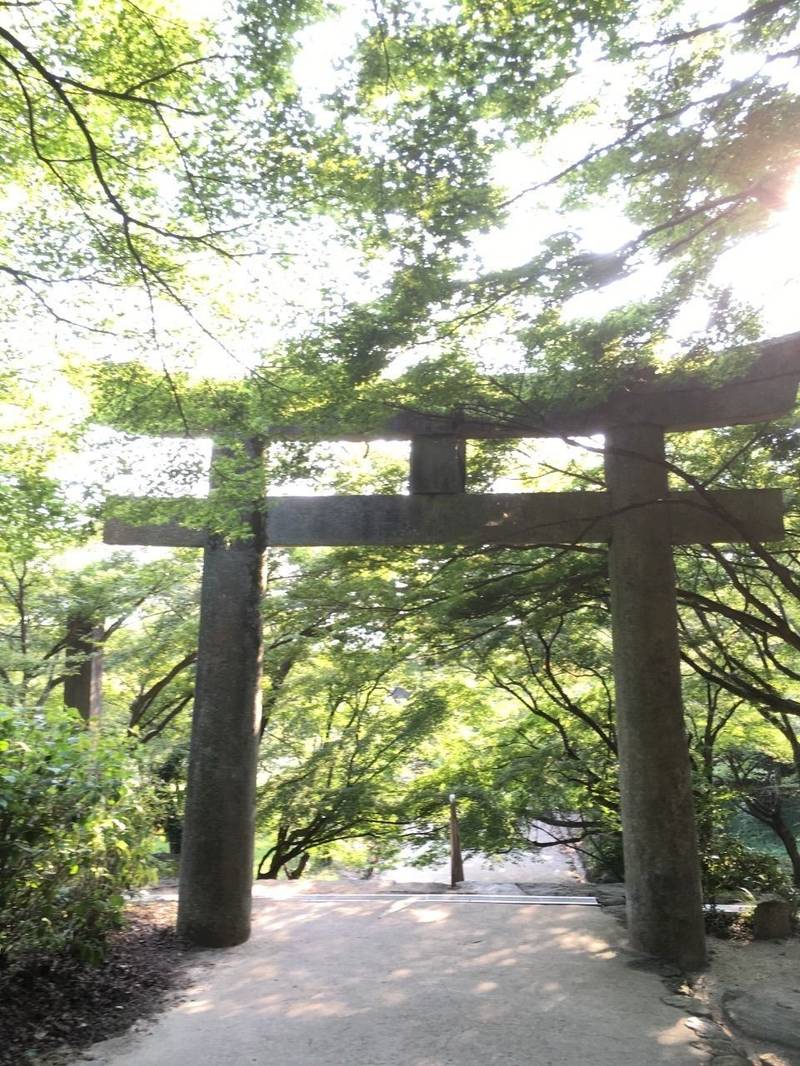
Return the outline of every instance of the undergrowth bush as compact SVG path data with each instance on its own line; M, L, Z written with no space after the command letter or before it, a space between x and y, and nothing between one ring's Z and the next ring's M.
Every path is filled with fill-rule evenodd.
M72 714L0 710L0 968L31 952L70 953L90 962L102 959L108 934L121 924L125 892L148 879L148 837L151 830L152 794L139 778L135 761L126 742L83 729Z
M581 852L588 879L597 882L624 882L624 866L622 836L621 832L608 831L604 833L595 833L585 839L581 846Z
M718 834L702 856L703 884L705 897L712 900L719 894L745 890L756 895L771 893L783 895L790 891L789 877L775 856L751 849L741 841L726 834Z

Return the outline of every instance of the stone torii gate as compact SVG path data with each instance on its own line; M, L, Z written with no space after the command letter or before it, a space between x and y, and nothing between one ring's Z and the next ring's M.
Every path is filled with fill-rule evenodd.
M669 491L664 433L761 422L790 413L800 377L800 333L765 343L746 376L714 388L691 382L677 388L656 380L613 395L605 404L577 412L552 411L535 425L503 425L458 417L399 415L378 430L331 434L337 440L409 439L411 443L409 496L265 497L258 492L238 508L247 535L228 544L192 524L193 500L168 501L169 521L148 525L110 518L105 527L106 543L204 548L198 663L186 809L178 923L180 932L198 946L231 946L249 938L250 925L256 761L260 718L262 564L266 547L362 545L533 545L608 542L622 817L630 937L634 947L692 970L705 962L701 888L687 742L683 716L672 545L778 540L783 536L782 496L778 490ZM465 440L472 439L575 436L604 433L607 492L476 495L465 493ZM216 446L212 455L211 498L231 465L259 480L265 440L303 439L302 431L271 431L236 448Z

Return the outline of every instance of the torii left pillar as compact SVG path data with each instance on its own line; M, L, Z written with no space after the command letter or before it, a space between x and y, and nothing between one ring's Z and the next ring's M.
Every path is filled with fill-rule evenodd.
M250 935L257 750L261 712L262 633L261 612L265 542L261 512L257 507L241 514L250 534L228 544L213 538L204 550L196 690L190 751L181 866L178 933L190 942L208 947L229 947L246 941ZM262 456L259 444L248 441L244 462L216 447L212 459L212 489L225 490L226 477L220 474L221 461L233 458L229 480L236 481L235 467L258 482Z

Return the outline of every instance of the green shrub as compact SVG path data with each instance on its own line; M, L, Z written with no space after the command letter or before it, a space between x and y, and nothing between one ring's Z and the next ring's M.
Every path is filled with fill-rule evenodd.
M125 891L145 881L149 873L147 841L151 826L151 791L140 781L135 762L126 743L82 729L72 714L0 710L0 967L30 952L71 953L91 962L103 956L108 933L121 925Z
M783 894L789 891L790 887L786 873L775 856L754 850L732 836L720 832L715 838L702 857L704 893L707 899L714 899L720 892L733 892L743 890L756 894L776 893Z
M585 839L582 844L582 857L588 878L592 882L624 882L624 865L622 836L621 832L608 831L604 833L595 833Z

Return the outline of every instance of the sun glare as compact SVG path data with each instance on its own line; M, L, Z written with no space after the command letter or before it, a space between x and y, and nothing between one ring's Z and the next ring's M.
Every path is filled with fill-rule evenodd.
M797 308L800 304L800 273L798 269L797 248L800 235L800 172L798 170L789 188L784 206L774 211L767 229L743 241L721 257L714 278L717 283L731 285L737 296L746 300L762 313L765 332L769 334L781 334L795 331L800 327Z

